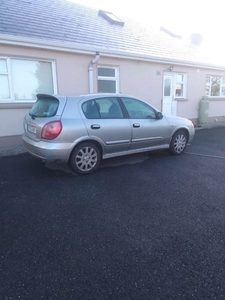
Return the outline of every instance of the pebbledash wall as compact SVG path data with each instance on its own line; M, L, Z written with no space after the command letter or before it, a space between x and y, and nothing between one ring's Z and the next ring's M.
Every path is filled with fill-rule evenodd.
M95 56L95 52L82 54L43 49L35 49L31 47L11 46L7 46L1 45L0 52L0 58L10 58L45 61L45 60L53 62L55 90L56 94L67 95L76 95L89 93L89 81L88 66L90 62ZM143 99L151 104L160 110L162 109L163 86L163 74L168 71L170 64L164 63L157 63L141 60L105 56L100 53L100 59L97 64L93 66L94 92L97 92L97 66L115 67L118 71L118 88L120 93L132 95ZM223 71L191 66L174 65L173 72L186 74L186 86L187 90L185 98L177 100L177 116L185 117L193 121L194 125L198 123L199 111L199 105L201 98L205 95L206 79L206 75L217 76L225 76ZM0 146L8 143L6 139L10 140L10 144L19 143L16 137L20 137L23 132L23 120L24 116L30 109L36 100L29 100L23 101L17 100L12 102L13 101L0 101ZM218 97L218 98L213 97L208 99L210 100L208 116L208 123L215 122L225 121L225 98ZM21 68L21 76L23 76L23 71Z

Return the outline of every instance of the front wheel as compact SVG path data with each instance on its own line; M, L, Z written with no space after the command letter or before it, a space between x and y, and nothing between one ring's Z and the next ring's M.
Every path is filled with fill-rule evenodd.
M95 145L91 143L83 143L74 148L70 160L70 164L72 168L76 173L81 174L89 174L93 172L98 169L100 163L101 157L101 155L98 147Z
M170 145L170 152L175 155L179 155L183 153L187 145L187 135L185 131L182 130L178 130L173 136Z

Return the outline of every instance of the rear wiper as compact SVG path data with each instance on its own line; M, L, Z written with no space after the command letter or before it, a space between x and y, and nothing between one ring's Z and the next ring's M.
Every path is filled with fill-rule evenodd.
M34 114L30 113L29 114L33 120L34 120L36 116Z

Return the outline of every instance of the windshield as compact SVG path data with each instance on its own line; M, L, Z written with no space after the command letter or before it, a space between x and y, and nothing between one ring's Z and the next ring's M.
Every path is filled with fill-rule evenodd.
M59 102L56 98L50 98L46 97L44 98L38 99L34 106L32 108L29 114L33 117L50 117L55 116L58 108Z

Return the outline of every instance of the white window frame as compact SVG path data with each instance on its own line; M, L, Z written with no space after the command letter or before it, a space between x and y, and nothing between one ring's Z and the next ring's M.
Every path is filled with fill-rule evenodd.
M165 96L164 93L164 79L163 82L163 97L164 99L171 98L179 100L183 100L187 99L187 75L186 73L178 72L180 73L170 72L166 72L165 71L164 76L167 76L171 78L171 91L170 89L171 94L169 96ZM183 95L181 96L177 96L176 93L176 84L183 84ZM183 81L179 81L178 79L178 75L182 75L183 77Z
M116 84L115 83L116 89L115 93L119 93L120 89L119 88L119 67L115 67L103 65L98 65L97 68L100 69L111 69L115 70L115 76L99 76L97 73L97 80L100 81L98 80L110 81L114 80ZM98 70L97 71L98 73Z
M0 103L9 103L7 104L14 103L35 103L36 101L37 100L29 99L25 99L27 100L21 99L15 99L13 83L13 77L11 64L11 60L16 59L20 60L29 61L46 62L51 63L52 73L53 88L54 94L57 94L57 90L58 90L57 86L56 71L56 64L54 60L50 60L40 59L30 58L10 57L6 57L0 56L0 59L6 60L7 67L7 71L8 71L6 75L8 75L9 85L9 89L10 98L4 99L0 99ZM2 73L1 73L1 74L5 75Z
M8 77L9 89L9 98L4 99L0 99L0 102L4 102L2 101L6 102L4 101L9 102L12 98L12 88L13 90L12 81L11 75L10 68L11 70L10 66L10 62L9 58L5 57L0 57L1 60L5 60L6 62L7 72L5 73L6 72L1 72L0 75L6 75Z
M225 76L211 75L206 75L205 92L205 96L212 98L225 98L225 94L222 94L222 88L224 88L225 90ZM213 96L211 95L212 81L212 79L215 77L220 78L220 88L219 95ZM208 88L208 93L207 91Z
M174 91L175 97L177 99L186 99L187 95L187 74L183 73L179 72L181 73L175 73ZM183 95L181 96L177 96L176 93L176 85L179 84L183 85ZM179 75L182 75L183 77L183 81L179 81L178 78Z

